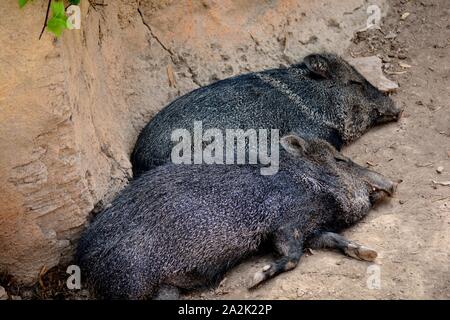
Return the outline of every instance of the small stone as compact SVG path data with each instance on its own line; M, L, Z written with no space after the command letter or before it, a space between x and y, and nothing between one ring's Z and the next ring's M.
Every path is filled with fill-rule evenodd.
M327 24L329 27L340 28L340 26L339 22L338 22L334 19L332 18L328 20Z
M440 174L444 171L444 167L442 166L440 166L436 168L436 172L439 174Z
M408 12L406 12L402 14L400 19L403 20L404 20L411 14Z
M405 200L400 199L399 202L399 204L403 205L405 202Z
M11 296L11 300L21 300L23 299L19 296L13 295Z
M8 298L8 296L6 290L5 291L4 287L0 286L0 300L7 300Z
M385 39L392 39L396 38L397 34L394 32L390 31L385 37Z
M404 63L401 62L399 63L400 67L405 68L411 68L411 65Z
M314 35L310 35L308 38L304 37L304 38L297 40L303 45L313 44L317 42L318 38L318 37Z
M306 291L302 289L299 288L297 291L297 297L301 297L305 295L306 293Z
M382 69L382 61L379 57L375 56L371 56L369 57L361 57L357 58L349 59L349 63L355 67L370 83L381 91L386 92L390 92L394 91L398 88L398 84L390 80L384 76Z

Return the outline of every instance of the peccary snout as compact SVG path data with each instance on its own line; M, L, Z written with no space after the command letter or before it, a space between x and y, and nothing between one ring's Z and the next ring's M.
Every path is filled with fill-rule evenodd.
M339 154L345 161L349 166L351 168L346 170L353 170L356 176L366 183L371 200L373 196L377 201L385 199L387 197L392 197L396 190L397 184L388 178L381 174L363 167L357 164L351 160ZM375 203L371 201L372 205Z
M396 105L393 101L389 99L382 107L376 108L375 109L377 113L376 118L376 122L375 124L377 125L399 120L403 111L403 110L396 106Z
M327 86L333 85L326 90L334 92L332 101L337 102L342 110L339 111L346 115L342 118L347 118L342 129L342 137L344 143L348 143L356 139L373 126L389 122L398 120L401 111L390 97L379 90L375 87L366 79L352 66L342 58L336 55L328 53L314 54L305 57L304 62L308 69L322 79L317 85Z
M372 204L372 205L379 202L383 200L387 197L392 197L396 189L397 184L392 181L384 176L380 174L370 170L366 169L363 174L363 178L368 184L371 188L370 194L369 198Z
M388 178L381 174L361 166L339 152L328 143L322 140L313 140L304 147L310 158L325 167L329 166L332 167L336 166L335 171L341 176L342 182L354 188L356 181L359 181L366 186L360 188L364 188L369 196L370 202L372 205L384 199L393 195L396 189L397 184ZM295 139L299 139L294 136L292 136ZM289 138L290 136L288 136L283 139Z

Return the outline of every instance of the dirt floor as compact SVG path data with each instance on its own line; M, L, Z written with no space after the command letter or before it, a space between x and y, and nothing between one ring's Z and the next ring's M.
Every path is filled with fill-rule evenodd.
M231 270L217 289L190 294L184 298L207 299L440 299L450 298L450 187L432 182L450 182L450 2L446 0L422 1L403 1L390 1L390 10L380 30L371 30L355 34L349 53L354 57L378 55L382 58L387 76L399 83L400 87L393 98L404 110L403 116L399 122L374 129L343 151L358 163L365 164L395 180L401 180L396 196L388 202L374 209L364 221L345 233L346 237L378 250L379 256L375 264L355 260L334 252L324 251L307 251L296 269L279 276L251 292L245 288L249 280L271 257L255 257ZM45 275L40 284L31 289L7 287L8 291L24 298L57 298L80 299L88 298L88 293L84 290L75 293L64 290L66 275L63 270L56 270ZM375 279L370 287L367 282Z
M247 298L254 299L432 299L450 298L450 186L435 185L432 181L450 181L450 4L449 0L427 1L390 1L390 10L380 30L372 30L355 35L354 42L348 51L354 57L378 55L384 60L387 76L399 83L400 88L393 98L404 110L402 120L373 130L343 151L358 163L365 164L395 180L401 180L396 196L389 202L374 209L364 221L344 234L349 238L358 241L377 250L379 254L376 263L378 267L371 267L372 263L360 262L333 252L317 251L305 255L296 269L281 275L252 292L247 291L245 285L255 272L265 265L270 257L254 258L231 271L217 290L190 296L194 298L223 299ZM366 283L378 275L380 276L379 289L376 284L369 288ZM440 174L436 171L441 165L444 169Z

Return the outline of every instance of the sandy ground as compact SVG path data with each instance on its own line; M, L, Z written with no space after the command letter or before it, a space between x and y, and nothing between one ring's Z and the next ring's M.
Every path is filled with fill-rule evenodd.
M270 260L270 256L254 257L231 270L218 288L191 294L184 298L207 299L420 299L426 298L437 299L450 298L450 272L449 268L450 234L450 186L435 185L432 181L450 182L450 2L446 0L428 1L390 1L390 10L380 30L372 30L355 35L354 44L347 50L354 57L377 55L383 58L388 76L400 84L400 88L393 98L404 110L402 120L373 130L343 151L358 163L365 164L395 180L402 180L394 198L373 210L365 220L345 233L347 237L377 250L379 254L376 263L361 262L330 251L306 252L297 268L279 276L251 292L245 288L252 275ZM10 293L19 295L23 298L56 298L81 299L89 297L85 290L75 293L62 290L67 276L62 270L47 274L41 283L32 289L8 287ZM443 166L443 173L437 173L436 168Z
M434 185L432 181L450 181L450 3L446 0L432 1L390 1L390 11L381 30L374 30L357 35L348 51L355 56L368 56L376 54L383 58L388 76L399 83L400 88L393 98L404 110L402 120L373 130L343 151L360 164L370 164L372 168L396 180L402 180L393 199L373 210L365 220L345 233L347 237L376 249L379 255L375 264L353 260L338 253L326 251L315 251L304 256L296 269L281 275L251 293L244 287L252 275L268 262L271 257L259 257L246 262L229 272L218 289L192 295L191 298L224 299L437 299L450 298L450 186ZM435 169L441 166L445 169L440 175ZM400 19L404 13L411 13L405 20ZM378 274L380 282L372 282Z

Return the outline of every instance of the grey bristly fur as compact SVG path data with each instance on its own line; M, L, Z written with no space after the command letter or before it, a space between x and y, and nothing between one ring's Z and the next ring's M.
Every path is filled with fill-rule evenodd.
M254 252L264 243L273 243L276 253L288 256L275 264L268 277L292 268L301 255L303 243L320 231L338 231L355 223L367 214L374 200L391 191L392 183L381 175L361 167L341 155L327 143L320 140L308 142L293 135L282 137L282 144L286 150L281 153L280 172L271 176L261 176L258 166L244 165L181 165L167 164L148 171L125 188L105 211L100 213L83 234L79 242L76 258L84 279L99 297L137 299L154 296L160 286L171 286L183 289L190 289L214 283L227 270L245 257ZM289 248L286 253L283 248Z
M202 121L204 131L210 128L227 129L279 129L281 135L292 132L305 136L324 139L332 144L339 150L343 144L349 143L359 137L372 126L397 119L400 111L389 97L380 92L342 58L333 54L314 54L306 57L303 62L286 68L269 70L246 74L226 79L198 89L178 98L163 109L145 126L138 138L131 157L135 177L147 170L170 161L170 155L173 145L170 139L172 130L180 128L192 130L194 121Z

